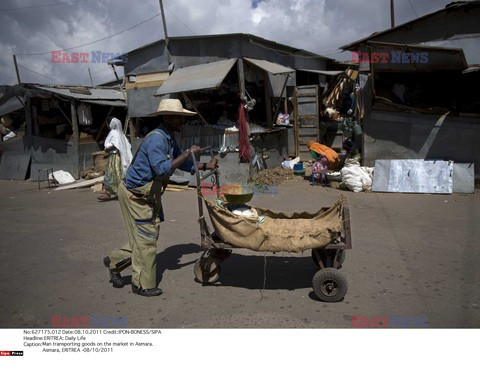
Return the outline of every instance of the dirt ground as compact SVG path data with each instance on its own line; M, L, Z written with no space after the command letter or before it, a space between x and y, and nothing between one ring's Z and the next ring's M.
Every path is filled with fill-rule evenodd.
M348 251L342 271L348 276L349 290L344 300L338 303L325 303L318 301L312 291L311 280L316 270L308 250L300 255L284 253L256 253L246 250L237 250L223 263L220 283L212 286L202 286L194 281L193 264L200 255L196 191L168 192L163 196L166 220L162 225L158 247L157 272L164 295L148 299L132 294L130 286L119 289L112 288L102 261L104 256L127 241L118 202L99 203L90 189L54 191L44 188L38 190L37 183L2 181L0 185L0 304L0 327L50 328L52 314L69 317L95 315L128 318L129 328L351 328L351 315L369 316L428 316L429 327L480 327L480 192L470 195L429 195L358 193L347 192L351 213L353 248ZM278 195L255 195L252 204L278 210L313 210L333 204L342 192L334 189L310 186L308 181L294 180L280 185Z

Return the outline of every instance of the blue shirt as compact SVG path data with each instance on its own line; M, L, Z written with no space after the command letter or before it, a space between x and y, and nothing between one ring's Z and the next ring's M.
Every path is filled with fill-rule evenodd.
M172 134L166 129L164 125L161 125L155 129L145 138L127 171L126 170L125 183L127 189L134 189L144 185L154 180L157 175L161 178L173 175L172 166L172 161L179 156L181 152ZM186 160L178 169L194 174L196 168L191 160Z

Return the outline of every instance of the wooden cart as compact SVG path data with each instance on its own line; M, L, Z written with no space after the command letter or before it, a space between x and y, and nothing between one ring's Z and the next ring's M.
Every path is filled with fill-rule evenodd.
M323 248L315 248L311 250L313 262L319 269L314 275L312 281L313 291L320 300L328 302L337 302L342 300L347 293L348 287L345 275L339 271L345 259L345 250L351 249L352 245L351 237L349 208L345 197L343 195L340 215L341 219L341 230L338 236ZM218 168L201 176L197 169L196 175L198 199L199 219L201 238L201 245L204 251L201 257L195 262L194 273L197 282L204 284L212 284L220 280L221 263L231 255L232 249L245 247L230 244L221 239L215 231L211 232L206 222L203 204L206 200L202 194L202 182L211 177L212 186L220 187ZM195 164L198 163L193 153L192 158ZM201 151L212 150L208 146Z

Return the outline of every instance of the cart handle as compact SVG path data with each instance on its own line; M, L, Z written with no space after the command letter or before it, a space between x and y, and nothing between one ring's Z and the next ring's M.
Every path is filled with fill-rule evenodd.
M203 204L201 194L201 182L210 176L215 175L215 181L217 186L219 187L219 172L218 167L212 170L204 176L200 175L198 168L195 171L197 185L198 203L199 219L202 219L204 215L203 212ZM210 154L212 158L214 157L213 150L212 146L208 146L200 149L200 153L210 150ZM197 167L198 163L196 158L195 153L191 152L191 157L195 167ZM202 229L202 222L201 225L201 232L205 230Z
M210 146L205 146L207 147L204 147L200 149L200 153L202 153L208 150L210 151L210 154L212 158L214 157L213 150L214 149Z

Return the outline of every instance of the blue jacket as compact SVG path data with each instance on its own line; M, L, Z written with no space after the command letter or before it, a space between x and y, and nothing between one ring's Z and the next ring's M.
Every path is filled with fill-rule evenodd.
M175 140L172 134L171 135L164 125L160 125L145 137L126 173L125 182L127 189L134 189L153 181L156 176L160 178L168 177L173 174L172 167L172 161L182 153ZM195 173L196 168L191 160L186 160L178 169L188 172Z

